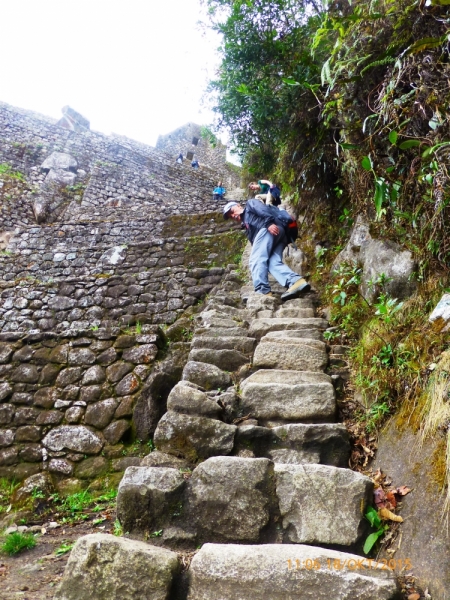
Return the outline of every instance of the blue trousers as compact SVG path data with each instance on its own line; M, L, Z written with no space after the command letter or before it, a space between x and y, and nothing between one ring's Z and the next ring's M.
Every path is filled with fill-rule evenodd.
M255 291L264 294L268 294L271 290L268 278L269 272L278 282L282 286L288 288L301 278L301 277L282 262L282 257L284 249L288 243L284 231L280 229L280 233L276 236L272 235L266 228L262 228L258 233L254 239L251 253L249 263L252 278Z

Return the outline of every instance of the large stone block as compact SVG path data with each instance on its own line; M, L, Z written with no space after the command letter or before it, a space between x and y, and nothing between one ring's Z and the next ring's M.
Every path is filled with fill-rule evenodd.
M105 534L89 534L78 539L70 555L61 584L53 600L77 600L94 597L99 600L168 600L174 577L178 573L179 565L177 555L171 551L134 540L130 540Z
M275 425L304 422L330 422L334 421L336 409L335 394L330 377L322 373L300 371L260 370L253 374L242 383L242 409L245 415L250 413L260 424Z
M202 348L217 350L236 350L241 353L246 354L252 354L256 340L253 338L241 336L223 336L223 337L208 335L196 336L193 338L191 346L193 349Z
M42 441L43 445L49 449L58 452L65 449L84 454L96 454L100 452L104 443L98 435L84 426L76 426L64 425L53 429L46 435Z
M293 338L278 339L268 338L263 338L255 351L253 361L254 366L260 368L270 368L290 370L309 371L323 371L327 365L328 361L328 357L325 343L317 340Z
M225 541L257 542L269 522L274 500L273 464L269 460L262 458L256 459L220 456L211 458L197 466L188 483L187 493L189 518L196 528L199 539L206 541Z
M178 469L162 467L143 467L132 466L127 468L119 486L117 501L117 514L124 531L130 532L136 530L151 532L170 522L173 512L178 508L186 481Z
M154 435L154 442L158 449L165 452L183 456L192 462L196 462L199 458L207 458L213 456L230 454L233 448L236 428L234 425L229 425L217 420L204 417L196 417L183 414L179 414L168 411L159 422Z
M270 458L274 463L291 464L324 464L339 467L347 467L350 454L349 436L345 426L341 424L323 423L321 424L293 424L276 427L271 429L252 425L246 425L238 427L236 434L235 451L251 450L255 456Z
M174 412L196 416L201 416L218 419L224 410L213 400L209 399L205 393L192 386L187 382L181 381L171 391L167 400L167 409Z
M193 361L188 361L183 370L182 379L194 383L207 390L222 388L222 389L230 386L232 382L229 374L223 371L214 365L206 363Z
M213 597L222 600L393 600L398 597L396 578L390 570L385 570L366 559L356 555L325 549L308 546L282 544L252 545L218 544L206 543L194 557L189 570L189 589L188 600L209 600Z
M276 464L275 469L277 494L285 532L285 541L296 543L318 544L349 546L356 543L367 528L364 516L366 508L372 500L373 484L372 479L350 470L322 465L296 465Z
M250 362L249 357L236 350L228 350L230 349L219 350L203 348L193 348L189 355L189 360L214 365L223 370L232 372L237 370L242 366Z

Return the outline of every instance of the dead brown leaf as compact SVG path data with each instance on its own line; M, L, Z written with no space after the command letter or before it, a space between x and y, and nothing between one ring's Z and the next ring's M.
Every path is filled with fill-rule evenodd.
M396 494L402 496L406 495L412 491L411 489L406 486L401 486L396 489Z
M377 508L381 508L385 506L386 504L386 497L383 488L380 487L374 490L374 502Z
M374 483L380 483L385 476L382 473L380 468L378 468L378 469L372 479L373 479Z
M390 520L396 522L403 522L403 518L400 516L395 514L386 508L379 508L378 513L379 517L385 520Z
M386 493L386 498L389 503L391 506L391 507L395 509L397 505L397 501L395 497L395 493L391 490Z
M420 594L416 593L413 593L408 595L407 600L420 600Z

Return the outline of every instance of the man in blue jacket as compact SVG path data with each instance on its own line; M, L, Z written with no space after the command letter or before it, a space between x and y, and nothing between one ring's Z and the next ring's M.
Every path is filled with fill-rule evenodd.
M282 260L283 251L288 243L283 223L276 215L278 209L263 204L258 200L248 200L244 207L235 202L229 202L223 208L224 219L232 218L235 222L241 222L252 247L249 264L255 291L262 294L270 294L271 290L268 278L269 271L279 284L289 289L280 297L283 301L294 298L310 290L310 286L305 279L290 269Z

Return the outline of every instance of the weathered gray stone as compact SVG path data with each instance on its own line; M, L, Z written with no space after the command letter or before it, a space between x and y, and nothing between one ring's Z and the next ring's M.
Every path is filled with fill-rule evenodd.
M62 367L61 365L50 364L46 364L42 369L39 380L39 385L53 385L55 382L60 371Z
M104 457L100 456L96 456L94 457L90 457L78 463L75 468L75 476L80 479L92 479L99 476L103 474L107 471L108 467L108 461Z
M76 159L68 153L58 152L54 151L44 161L41 165L41 171L47 172L53 169L59 169L69 171L76 171L78 165Z
M154 361L156 357L158 350L155 344L144 344L143 345L130 348L124 351L122 355L123 360L128 361L135 364L148 364Z
M125 396L130 395L138 391L141 383L140 379L134 373L130 373L124 377L115 387L116 394L119 396Z
M52 430L46 435L42 441L43 445L53 451L60 451L65 449L86 454L96 454L100 452L103 446L103 442L97 434L93 432L85 426L77 425L73 426L69 425L63 425Z
M97 362L101 365L107 366L112 364L113 363L117 360L117 353L115 349L111 347L110 347L100 354L97 358Z
M12 394L13 390L9 383L7 382L4 382L0 383L0 401L2 401Z
M95 354L88 348L74 348L69 351L68 360L68 364L77 366L81 365L83 366L88 365L92 365L95 361Z
M65 418L67 422L72 424L79 423L81 420L84 414L85 410L83 407L79 406L73 406L68 409L65 413Z
M82 375L82 371L81 367L71 367L64 369L59 373L55 383L56 387L64 387L78 382Z
M267 370L260 370L248 377L242 384L242 409L245 415L249 413L258 419L259 424L278 425L289 423L334 421L336 406L334 389L329 376L322 373L295 371Z
M106 368L106 374L108 381L115 383L119 381L126 375L133 370L134 366L133 364L119 361Z
M6 425L12 422L14 415L15 411L14 407L8 404L3 404L5 405L0 405L0 425Z
M29 361L32 357L35 351L32 347L28 345L24 345L23 347L15 352L12 358L13 363L14 362L25 362Z
M14 404L23 405L32 405L33 403L33 396L31 393L21 392L15 392L10 399L10 402Z
M17 464L18 460L18 454L19 450L17 446L11 446L0 450L0 466L11 466Z
M117 515L122 526L125 531L142 530L152 531L170 522L172 513L179 502L186 482L182 474L178 469L159 467L141 467L128 467L119 486L117 501Z
M29 444L25 444L21 446L19 453L19 457L22 461L34 463L32 462L41 462L43 458L44 450L39 443L30 443Z
M289 370L306 371L323 371L328 362L328 357L325 343L317 340L294 338L262 338L261 342L256 348L253 359L253 366L260 368L269 368Z
M259 318L252 321L249 328L249 335L258 339L272 331L292 330L311 329L317 329L321 331L325 330L328 326L328 322L323 319L317 318L305 318L301 319L293 318Z
M278 309L274 315L275 318L310 318L315 316L315 312L313 308L287 308L283 307Z
M196 462L200 458L207 458L211 456L229 454L233 448L234 438L236 427L217 420L204 417L195 417L171 412L167 412L159 422L154 435L154 442L158 449L165 452L183 456L192 462Z
M39 373L35 364L21 364L12 372L11 376L11 380L15 382L26 383L36 383L39 379Z
M179 569L178 559L176 554L168 550L160 548L135 540L130 540L105 534L91 534L78 539L69 557L62 582L53 600L77 600L90 597L95 589L95 600L164 600L168 600L173 580Z
M103 383L106 379L105 370L101 366L97 365L93 365L93 366L86 370L83 376L82 380L82 384L84 385L99 384Z
M14 431L8 429L6 430L0 430L0 447L7 447L12 445L14 440Z
M74 469L74 465L68 460L64 458L54 458L49 461L48 468L50 472L61 474L67 476L72 475Z
M296 543L321 544L349 546L357 542L367 527L364 517L365 509L372 502L373 484L371 479L353 471L329 466L308 464L300 465L275 464L277 494L285 532L285 541Z
M84 402L88 404L94 402L100 398L102 391L102 387L99 385L92 385L81 388L80 394L79 398L81 402ZM76 399L76 394L75 396L73 399Z
M111 422L118 404L117 400L113 398L111 398L89 405L86 410L84 421L86 425L91 425L98 429L104 429Z
M175 469L185 469L190 466L187 460L181 459L169 454L155 450L144 457L141 461L140 466L145 467L167 467Z
M41 411L38 416L36 420L36 425L57 425L62 421L63 417L63 413L57 410L50 410L46 411Z
M61 364L66 364L68 359L69 348L68 344L62 344L52 349L50 353L49 360L54 363ZM36 354L34 358L36 359Z
M221 600L328 600L332 599L347 600L394 600L397 596L397 583L394 573L360 556L311 546L284 544L249 545L235 544L216 544L206 543L194 557L189 570L189 589L188 600L211 600L212 596Z
M249 357L244 355L236 350L218 350L203 348L193 348L189 355L189 360L195 362L212 364L225 371L235 371L245 364L249 363L250 361Z
M76 304L76 300L68 297L62 296L54 296L48 300L48 305L51 310L65 310L73 308Z
M48 409L53 407L58 397L56 389L51 387L46 387L38 389L34 395L34 405Z
M190 381L198 385L207 390L222 388L222 389L230 386L232 382L230 375L213 365L201 362L190 361L184 366L182 378L184 380Z
M280 301L279 297L275 296L269 296L255 292L249 292L247 299L246 308L251 311L270 310L274 310L280 305Z
M273 464L265 458L253 459L221 456L210 458L197 466L189 480L187 493L189 518L196 527L199 539L206 541L225 541L258 542L262 531L269 523L274 493Z
M35 474L24 480L22 485L14 493L13 498L13 502L18 505L22 505L31 499L36 490L39 490L43 492L44 496L49 496L53 489L53 487L50 476L45 472L43 473Z
M37 442L41 440L42 435L42 431L41 427L33 425L27 425L20 427L16 430L15 435L15 443L26 442Z
M103 430L103 434L105 438L109 444L117 444L121 439L125 433L129 430L131 426L130 422L124 419L120 419L115 421L114 421Z
M193 388L188 385L184 385L188 382L180 382L171 391L167 400L167 409L178 413L196 416L203 416L215 419L219 418L223 411L221 407L214 401L209 399L205 393Z
M13 344L3 343L5 342L0 342L0 364L9 362L10 359L14 351L15 347Z

